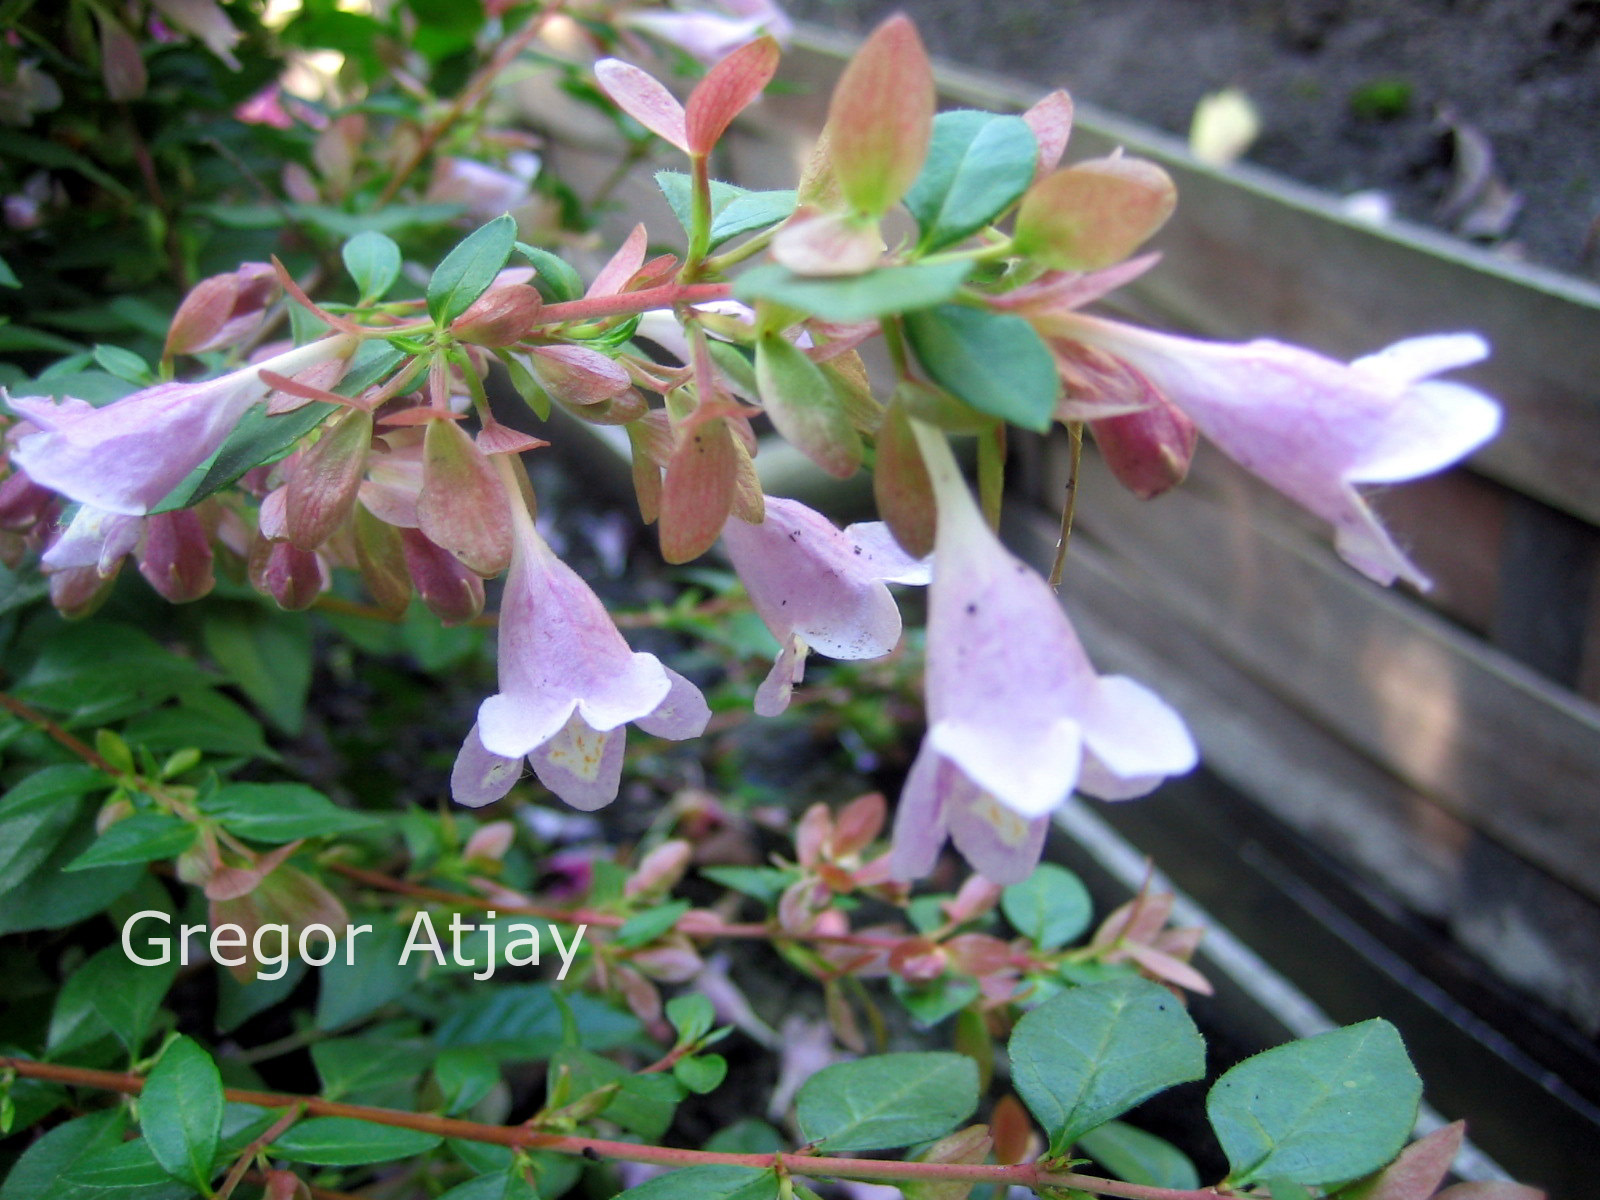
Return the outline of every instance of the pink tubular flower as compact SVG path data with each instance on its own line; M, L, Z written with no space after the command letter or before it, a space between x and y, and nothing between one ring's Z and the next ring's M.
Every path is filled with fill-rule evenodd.
M1235 461L1334 526L1338 553L1357 569L1383 585L1401 578L1423 589L1429 581L1398 548L1358 491L1358 485L1400 482L1431 474L1459 461L1494 436L1502 420L1499 406L1486 395L1463 385L1433 380L1429 376L1481 360L1489 351L1481 338L1467 333L1407 339L1347 365L1301 348L1263 339L1245 344L1218 344L1161 334L1102 319L1058 312L1047 319L1048 331L1121 361L1191 418L1202 434ZM1072 345L1056 342L1057 350L1070 356Z
M594 810L615 799L620 781L626 723L633 721L648 733L676 740L698 736L709 719L709 709L696 687L650 654L632 652L598 598L541 538L515 489L511 488L516 544L500 607L498 659L501 691L485 700L457 759L451 781L453 797L460 803L479 807L503 796L517 780L520 759L527 756L541 782L574 808Z
M776 663L756 694L755 709L761 716L776 716L787 708L794 685L802 678L808 648L836 659L872 659L890 653L899 639L902 626L899 610L885 583L926 584L929 566L905 555L882 522L857 523L841 530L822 515L794 500L766 497L764 521L757 526L731 516L722 531L725 546L758 614L781 645Z
M792 22L773 0L720 0L719 4L678 11L664 10L624 12L620 17L621 24L644 32L680 48L702 62L714 63L759 36L767 33L784 43L793 32Z
M1195 747L1179 716L1144 686L1120 676L1097 676L1052 590L1040 576L1001 547L971 497L942 435L914 422L937 498L938 520L929 616L926 685L929 728L899 799L893 838L891 872L901 880L927 874L947 836L982 876L1002 885L1025 879L1037 861L1050 814L1076 788L1105 800L1144 795L1165 777L1190 770L1196 762Z
M160 503L188 474L217 450L249 408L265 400L273 388L261 379L262 369L287 375L352 352L354 339L341 335L320 340L212 380L194 383L164 383L139 391L100 409L70 396L58 404L46 397L6 397L9 406L44 431L19 440L12 460L36 482L76 501L114 513L142 515Z

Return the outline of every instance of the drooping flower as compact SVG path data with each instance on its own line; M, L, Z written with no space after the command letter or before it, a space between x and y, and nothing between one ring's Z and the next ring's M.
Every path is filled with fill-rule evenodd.
M36 482L79 502L114 513L143 515L162 501L195 468L217 450L250 407L265 400L274 389L260 377L263 370L288 376L317 364L350 355L355 339L342 335L326 338L206 382L158 384L100 408L70 397L57 404L47 397L6 397L9 406L44 431L19 440L11 459Z
M892 866L895 877L908 880L930 871L947 836L982 876L1005 885L1025 878L1038 860L1050 813L1076 788L1104 800L1144 795L1164 778L1193 768L1195 747L1179 716L1145 687L1125 677L1097 675L1052 590L1039 575L1004 549L985 523L941 434L914 422L937 497L938 521L929 614L926 682L928 730L901 795L894 828Z
M1068 339L1056 343L1058 353L1071 354L1073 341L1119 360L1191 418L1202 434L1235 461L1334 526L1338 553L1359 570L1384 585L1401 578L1423 589L1428 581L1393 541L1357 489L1359 485L1400 482L1431 474L1460 460L1493 437L1502 421L1499 406L1485 394L1463 385L1431 379L1433 375L1482 360L1489 348L1472 333L1410 338L1347 365L1305 349L1268 340L1239 344L1208 343L1076 314L1057 313L1046 319L1050 331Z
M714 5L698 4L692 8L624 11L618 18L623 27L637 29L678 47L705 63L714 63L741 46L764 34L769 34L781 42L787 41L793 30L792 22L772 0L722 0Z
M787 708L794 685L801 680L809 648L832 658L851 660L876 658L889 653L900 639L901 615L886 583L925 584L929 577L929 566L906 555L882 522L857 523L841 530L819 513L794 500L767 496L764 521L754 525L732 516L723 527L723 542L758 614L781 645L774 666L756 694L755 709L762 716L776 716Z
M458 802L478 807L504 796L520 775L520 759L527 757L541 782L573 807L591 811L614 800L619 786L626 726L630 720L649 733L677 740L698 736L709 719L709 709L696 687L650 654L632 652L592 589L544 542L515 489L510 487L516 540L500 608L498 659L501 691L485 700L457 759L452 776L452 793Z

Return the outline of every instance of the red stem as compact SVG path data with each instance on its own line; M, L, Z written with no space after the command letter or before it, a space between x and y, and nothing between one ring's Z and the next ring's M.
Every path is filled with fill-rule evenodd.
M748 1154L712 1152L568 1135L543 1134L523 1126L498 1126L427 1114L337 1102L318 1098L229 1088L223 1091L229 1101L271 1108L302 1106L305 1114L344 1117L436 1135L510 1147L679 1167L702 1165L733 1165L765 1170L779 1167L793 1174L867 1180L971 1181L1024 1186L1036 1191L1046 1188L1072 1188L1135 1200L1216 1200L1216 1189L1184 1190L1139 1185L1068 1172L1049 1172L1035 1162L1007 1165L908 1162L845 1158L792 1153ZM13 1070L20 1076L132 1095L140 1094L145 1082L141 1076L0 1057L0 1070Z
M683 284L672 282L637 291L613 295L590 297L546 306L539 311L540 325L550 325L644 312L651 309L726 299L731 293L731 285L723 283Z

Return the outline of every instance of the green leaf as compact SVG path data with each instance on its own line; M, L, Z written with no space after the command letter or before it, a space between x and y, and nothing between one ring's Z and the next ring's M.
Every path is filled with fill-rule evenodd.
M940 304L953 298L973 268L969 261L945 262L883 267L854 276L826 277L798 275L776 264L761 265L744 273L734 283L734 296L745 301L768 300L830 321L851 322L863 321Z
M207 651L274 726L293 736L302 729L312 672L312 630L307 615L270 611L261 605L244 603L214 604L204 616L201 635Z
M401 250L391 238L375 230L366 230L347 241L342 248L342 257L347 270L357 286L362 304L383 298L398 278L402 265Z
M156 1158L148 1140L142 1138L125 1142L78 1164L65 1178L64 1182L103 1194L104 1190L115 1190L120 1194L118 1200L130 1189L165 1185L172 1186L173 1177Z
M110 787L110 782L97 768L75 763L43 767L24 778L0 799L0 895L23 881L50 853L69 830L81 808L80 798L88 793Z
M571 1079L570 1098L575 1099L614 1084L617 1089L602 1111L603 1116L647 1140L659 1139L671 1124L684 1094L683 1088L673 1076L660 1074L633 1074L612 1061L585 1049L565 1047L551 1058L549 1077L554 1081L562 1071Z
M655 1177L640 1185L620 1193L616 1200L775 1200L779 1195L779 1181L774 1171L733 1165L706 1165L686 1168Z
M712 866L701 868L699 874L725 887L766 903L775 902L786 888L796 881L798 875L797 871L773 867Z
M547 1060L563 1045L561 1013L548 984L516 984L481 988L456 1003L436 1028L435 1041L442 1047L477 1046L505 1058ZM639 1033L639 1023L630 1015L586 993L562 993L574 1013L588 1049L602 1050L626 1044Z
M51 711L70 714L74 723L103 724L154 706L178 693L217 682L214 676L155 642L149 635L132 626L108 621L65 626L47 637L34 664L15 688L23 700Z
M216 692L199 692L184 696L178 706L160 709L131 719L123 728L123 735L131 745L144 747L155 753L167 753L193 747L206 754L276 761L278 757L265 742L260 721L235 702Z
M514 1166L503 1171L488 1175L484 1175L452 1188L441 1196L438 1200L539 1200L539 1192L529 1184L517 1168Z
M1179 1001L1163 987L1143 979L1129 979L1067 990L1021 1017L1009 1043L1013 1083L1022 1099L1050 1137L1049 1155L1062 1156L1081 1134L1106 1122L1167 1087L1204 1076L1204 1042Z
M1366 1175L1396 1157L1414 1125L1422 1086L1395 1028L1385 1020L1373 1019L1265 1051L1235 1066L1217 1080L1206 1099L1208 1116L1231 1166L1230 1182L1238 1186L1276 1176L1306 1185L1326 1185Z
M863 450L861 439L838 396L820 369L805 353L777 332L761 335L756 344L755 371L759 394L766 412L781 435L822 469L839 478L849 478L860 466Z
M109 866L70 874L65 871L66 864L89 847L97 837L93 823L80 808L66 834L28 876L0 897L0 934L40 929L62 929L95 915L147 876L142 865Z
M665 1013L670 1023L678 1034L678 1045L692 1045L708 1034L715 1024L715 1010L710 1000L703 993L693 992L674 997L665 1004Z
M118 1152L126 1124L124 1111L109 1109L63 1123L31 1144L14 1163L0 1188L0 1200L105 1200L105 1189L85 1187L73 1181L80 1170L105 1161ZM191 1189L170 1183L153 1187L119 1191L117 1200L172 1200L193 1194Z
M971 978L948 974L928 983L912 985L897 975L890 976L890 989L920 1026L929 1027L940 1023L979 997L980 991L977 981Z
M279 844L304 838L327 836L381 826L382 822L371 815L340 808L314 788L299 783L235 783L224 786L201 803L200 811L219 820L235 835L256 841Z
M618 930L615 939L618 945L635 948L647 945L671 930L676 923L691 907L689 901L679 900L655 907L628 918Z
M501 1078L499 1068L493 1056L476 1048L466 1047L445 1050L439 1054L434 1064L434 1077L445 1103L445 1112L452 1115L466 1111L488 1095Z
M942 1136L971 1115L979 1101L976 1063L964 1055L940 1052L879 1055L829 1066L811 1076L797 1093L796 1114L803 1135L825 1153L896 1148Z
M164 965L144 966L125 958L120 942L103 948L69 976L56 999L46 1043L54 1054L85 1044L108 1032L116 1036L131 1055L137 1055L154 1020L160 1004L178 971L177 955Z
M1300 1184L1284 1177L1274 1177L1263 1181L1269 1189L1272 1200L1314 1200L1309 1190Z
M506 264L517 240L516 221L507 214L502 214L470 234L450 252L434 271L426 292L428 313L439 326L446 326L467 310L487 289Z
M1049 863L1041 863L1027 879L1006 888L1002 893L1001 906L1007 919L1015 929L1042 950L1055 950L1075 939L1087 929L1092 916L1092 901L1080 878L1069 870Z
M906 331L914 352L932 379L976 410L1040 433L1049 430L1060 389L1060 380L1048 348L1024 318L962 305L947 304L906 314Z
M14 271L2 256L0 256L0 287L17 289L22 286Z
M683 1087L696 1094L708 1094L721 1085L728 1073L728 1064L720 1054L706 1054L679 1059L672 1066L673 1075Z
M211 1165L220 1140L225 1099L218 1069L208 1053L188 1037L179 1037L168 1046L146 1081L140 1100L141 1127L154 1157L172 1177L206 1189L211 1176Z
M517 241L515 248L535 269L534 285L547 303L565 302L581 298L585 290L582 278L572 266L551 252Z
M151 369L142 357L126 349L112 345L101 344L95 346L92 351L95 361L114 377L142 386L153 384L155 380Z
M386 1041L376 1038L348 1038L317 1042L311 1048L311 1056L321 1080L323 1097L330 1099L353 1099L359 1103L382 1104L391 1100L409 1107L411 1090L417 1079L419 1060L425 1060L426 1048L415 1042ZM407 1094L403 1097L389 1094L398 1090Z
M748 193L736 198L714 216L710 232L710 248L714 250L734 238L744 234L767 229L788 218L795 210L799 194L793 190L768 190Z
M269 1147L270 1154L292 1161L327 1166L362 1165L408 1158L428 1151L439 1145L442 1139L432 1134L342 1117L320 1117L302 1121L288 1130Z
M956 244L993 221L1023 195L1033 178L1038 154L1036 138L1022 117L966 110L941 113L935 118L928 156L904 202L917 221L921 231L919 250L934 251Z
M693 200L693 184L690 176L682 172L663 170L655 173L656 183L686 233L691 231ZM737 200L749 194L748 189L712 178L709 182L710 201L713 219Z
M1117 1179L1147 1186L1181 1190L1197 1190L1200 1186L1198 1171L1186 1155L1166 1140L1120 1121L1110 1121L1078 1137L1077 1146L1082 1153L1092 1158Z
M352 914L352 924L373 924L373 933L362 934L359 953L352 956L339 955L319 969L319 988L315 1016L315 1027L324 1031L341 1028L371 1014L384 1005L405 995L415 987L420 967L416 958L405 964L400 961L407 939L407 931L382 913ZM434 962L430 955L422 961Z
M118 822L109 828L85 851L66 865L65 870L70 871L133 863L143 863L176 856L193 844L197 831L193 825L165 813L139 813Z

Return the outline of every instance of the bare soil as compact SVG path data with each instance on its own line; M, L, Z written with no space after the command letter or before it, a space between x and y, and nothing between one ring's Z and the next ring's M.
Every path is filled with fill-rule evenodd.
M1244 89L1259 111L1262 129L1246 160L1341 195L1371 190L1383 192L1398 213L1489 244L1499 252L1595 279L1600 267L1600 0L877 0L790 0L789 9L803 18L859 34L897 8L915 18L933 54L1019 80L1067 88L1077 97L1178 134L1187 134L1196 103L1206 94L1228 86Z

